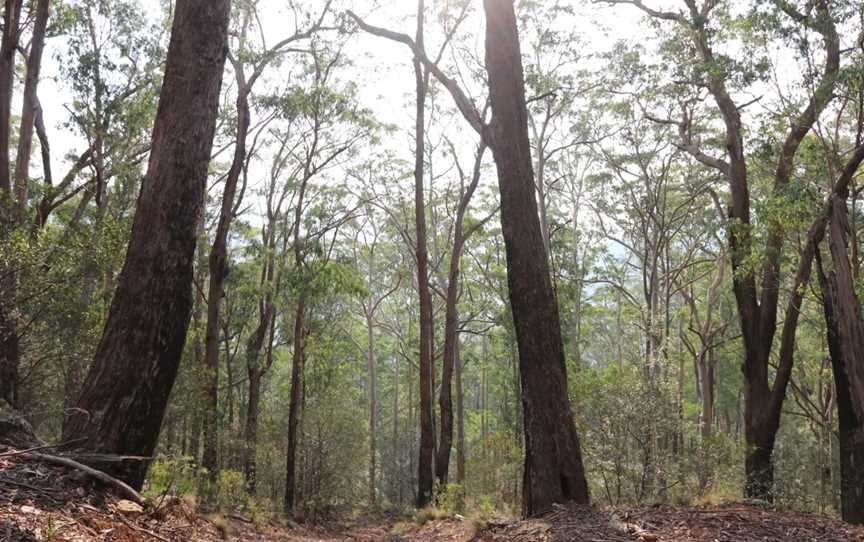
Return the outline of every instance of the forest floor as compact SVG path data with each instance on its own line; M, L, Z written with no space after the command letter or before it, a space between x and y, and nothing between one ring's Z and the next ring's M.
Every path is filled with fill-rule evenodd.
M519 521L501 518L479 524L460 517L430 520L420 526L410 519L382 513L362 515L323 526L308 526L282 521L254 521L240 514L217 516L200 515L189 503L177 498L158 499L145 510L112 494L110 490L77 471L16 457L0 457L0 541L105 542L269 541L288 542L558 542L761 542L778 541L825 542L864 541L864 528L855 528L836 520L817 515L780 511L747 504L732 504L708 507L674 507L660 506L632 509L600 509L580 507L561 507L541 518Z

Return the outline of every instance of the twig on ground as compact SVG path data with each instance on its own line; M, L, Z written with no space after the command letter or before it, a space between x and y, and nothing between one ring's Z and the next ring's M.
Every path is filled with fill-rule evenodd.
M10 452L0 453L0 457L8 457L20 455L24 455L32 452L42 450L62 447L80 442L83 442L87 438L80 438L57 444L46 445L42 445L22 450L18 450Z
M124 517L121 515L118 516L125 525L130 528L137 531L148 535L164 542L172 542L167 538L162 536L152 531L136 525L130 522Z
M68 467L81 471L117 489L126 497L140 505L145 506L145 499L135 490L124 482L113 477L101 471L64 457L50 455L38 453L29 453L25 455L37 460Z

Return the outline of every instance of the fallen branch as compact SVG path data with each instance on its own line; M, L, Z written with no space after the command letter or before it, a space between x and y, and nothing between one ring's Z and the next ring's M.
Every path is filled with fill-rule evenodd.
M32 452L42 450L62 447L80 442L83 442L87 438L81 438L57 444L49 445L44 445L32 447L27 449L14 451L10 452L0 453L0 458L20 455L24 455Z
M121 515L118 516L125 525L130 528L137 531L148 535L164 542L171 542L169 539L147 529L138 526L128 521L126 518Z
M19 487L42 493L50 497L52 492L56 492L57 490L50 489L46 488L42 488L35 486L22 482L11 480L4 478L0 478L0 484L7 484L13 486Z
M124 496L140 505L145 506L145 499L135 490L125 483L103 472L68 458L38 453L26 453L26 457L49 463L69 467L83 472L119 490Z

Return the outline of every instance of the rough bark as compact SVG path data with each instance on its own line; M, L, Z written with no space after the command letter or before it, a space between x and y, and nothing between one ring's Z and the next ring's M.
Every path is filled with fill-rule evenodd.
M826 276L820 254L816 253L830 353L834 376L839 427L838 433L841 477L841 514L844 520L851 523L864 524L864 315L855 289L854 270L849 258L847 233L850 229L847 206L848 186L864 159L864 145L860 145L846 165L834 189L829 208L828 228L830 232L829 246L834 268Z
M495 158L501 195L501 221L507 256L508 282L519 353L525 438L525 461L522 510L524 515L531 516L548 511L554 503L573 502L588 503L589 497L579 442L568 397L567 378L558 309L550 278L549 265L537 212L536 194L528 130L521 52L513 3L508 0L483 0L487 21L486 40L486 60L493 117L487 132L487 138Z
M864 324L862 320L860 303L855 294L842 230L838 219L831 218L831 255L835 262L834 269L826 275L821 260L821 256L817 256L820 284L822 290L824 311L828 332L828 342L837 394L837 405L839 428L838 434L841 478L841 515L845 522L864 524L864 444L864 362ZM840 234L838 239L834 239L834 234Z
M15 56L18 43L19 23L22 0L6 0L5 5L2 40L0 44L0 243L6 238L14 227L16 212L10 168L11 105L14 80ZM11 268L5 262L0 270L0 400L5 400L14 407L17 405L20 355L17 304L17 273L13 259Z
M465 441L464 418L464 403L463 382L462 378L464 366L459 354L458 342L457 344L454 367L455 367L455 383L456 405L456 460L457 474L456 483L464 485L466 473L465 470Z
M81 449L90 452L150 457L155 449L165 409L177 372L192 309L193 260L196 244L196 230L203 208L203 196L213 138L226 51L230 4L228 0L177 0L162 90L152 138L153 143L148 170L141 190L126 259L100 343L77 405L91 416L68 418L64 428L64 440L87 438ZM138 489L142 486L149 461L139 461L129 465L105 465L106 470Z
M428 71L424 69L421 60L415 56L414 64L416 91L415 158L414 178L415 182L415 224L416 228L415 251L420 317L420 343L419 347L420 387L420 443L418 463L418 482L417 507L422 508L431 501L433 490L433 468L435 440L434 433L432 347L433 318L432 303L429 281L424 189L425 169L424 157L425 153L425 106L429 80ZM424 0L418 0L416 43L422 50L424 41Z
M301 393L303 361L303 351L305 340L305 297L301 294L295 313L291 381L291 390L289 404L288 436L286 471L286 488L284 500L284 512L289 515L293 510L295 503L297 435L298 431Z

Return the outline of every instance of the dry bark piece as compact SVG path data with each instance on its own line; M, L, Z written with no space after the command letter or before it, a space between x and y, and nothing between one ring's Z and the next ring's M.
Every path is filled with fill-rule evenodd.
M135 502L123 499L117 502L116 505L117 510L123 514L133 516L142 514L144 512L144 508L142 506Z

